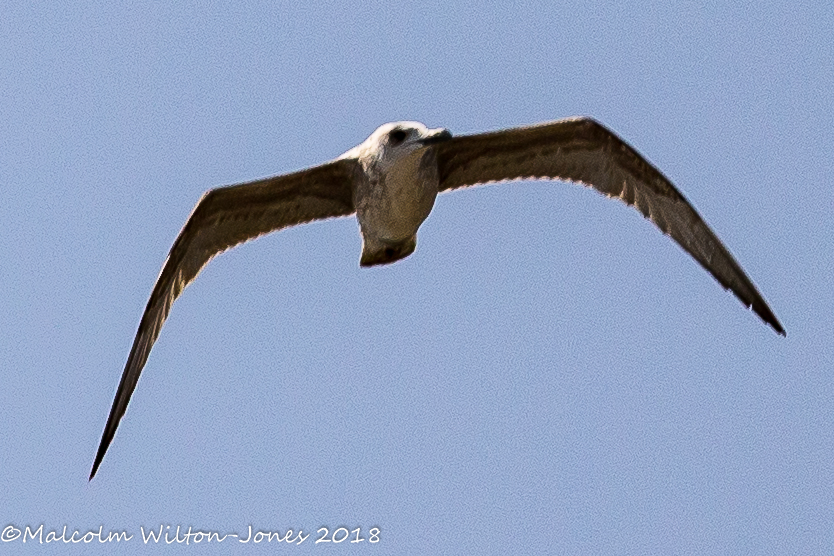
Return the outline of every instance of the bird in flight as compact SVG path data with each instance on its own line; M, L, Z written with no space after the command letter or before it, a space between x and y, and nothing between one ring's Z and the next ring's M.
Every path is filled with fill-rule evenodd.
M172 246L146 306L108 418L90 476L94 477L122 418L150 352L174 301L214 256L241 243L278 230L316 220L357 214L362 240L361 267L390 264L411 254L416 248L417 230L430 213L438 193L472 185L526 179L562 180L583 184L635 207L703 266L713 277L782 336L786 332L750 279L710 228L672 183L656 168L609 129L592 119L580 117L480 134L453 137L445 128L430 129L421 123L407 121L384 124L363 142L330 162L298 172L208 191L198 202Z

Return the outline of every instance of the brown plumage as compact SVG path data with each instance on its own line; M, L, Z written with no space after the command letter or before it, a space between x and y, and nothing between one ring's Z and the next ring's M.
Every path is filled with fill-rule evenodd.
M532 126L454 138L444 129L430 130L416 122L399 122L382 125L364 142L333 161L303 171L209 191L200 199L173 245L148 301L121 379L90 476L94 476L124 414L150 351L175 300L212 257L234 246L267 233L311 221L357 213L363 240L362 266L391 263L413 253L418 229L432 208L436 193L484 183L526 179L547 179L579 182L635 207L693 256L705 269L781 335L786 332L744 271L679 191L657 169L611 131L590 118L574 118Z

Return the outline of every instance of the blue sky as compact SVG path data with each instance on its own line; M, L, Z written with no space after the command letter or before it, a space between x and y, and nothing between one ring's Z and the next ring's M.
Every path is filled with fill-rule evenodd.
M0 25L0 243L3 302L0 323L0 527L128 531L123 553L196 552L196 546L145 546L139 529L179 526L224 534L302 529L313 536L296 548L229 541L199 546L209 553L466 554L528 553L603 554L825 553L834 549L834 382L833 211L834 8L825 2L677 3L379 3L121 3L85 2L6 6ZM215 259L175 304L97 478L86 482L137 324L166 253L204 190L315 165L339 155L389 120L414 119L461 135L577 115L591 115L621 135L674 181L742 264L788 331L780 338L637 212L579 186L547 181L488 186L441 196L421 229L416 254L390 267L359 270L360 239L354 218L296 227L245 245ZM322 528L381 529L380 543L313 544ZM107 544L52 545L52 551L107 553ZM16 539L0 549L23 554L41 550Z

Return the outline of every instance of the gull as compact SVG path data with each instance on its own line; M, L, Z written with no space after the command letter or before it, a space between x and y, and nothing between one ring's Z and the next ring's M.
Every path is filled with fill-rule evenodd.
M274 231L317 220L356 214L362 239L361 268L388 264L409 256L416 249L418 228L430 213L438 193L468 186L525 179L559 180L583 184L634 207L677 243L744 304L784 337L784 328L735 259L675 186L655 167L617 135L592 118L580 117L491 132L453 137L445 128L430 129L418 122L406 121L382 124L365 141L330 162L301 171L210 190L198 202L175 241L154 286L121 377L90 476L95 475L122 418L153 345L174 302L213 257L237 245Z

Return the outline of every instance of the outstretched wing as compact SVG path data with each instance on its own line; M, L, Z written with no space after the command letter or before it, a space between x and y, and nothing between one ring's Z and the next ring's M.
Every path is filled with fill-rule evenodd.
M780 334L785 335L783 328L761 295L733 257L685 198L660 171L643 158L640 154L604 126L590 118L574 118L534 126L453 138L436 146L441 191L490 182L524 179L556 179L581 183L590 186L609 197L617 197L629 205L633 205L664 232L672 237L726 288L732 290L734 294Z
M352 197L353 182L359 167L353 159L342 159L303 171L243 184L210 190L200 199L174 243L154 287L142 318L117 391L90 476L94 476L125 412L144 365L175 300L214 256L236 245L273 231L315 220L349 215L354 212Z

